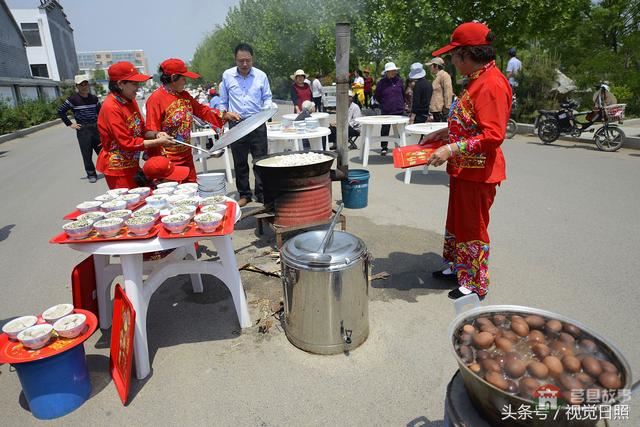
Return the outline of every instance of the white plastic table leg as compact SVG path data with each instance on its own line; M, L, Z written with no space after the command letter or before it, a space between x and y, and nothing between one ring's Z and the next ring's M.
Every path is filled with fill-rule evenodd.
M123 273L126 294L132 304L136 314L134 337L134 357L136 369L136 378L142 379L148 376L150 372L149 352L148 351L146 322L148 303L144 296L143 289L142 262L142 254L129 254L125 255L121 255L121 261Z
M203 293L203 286L202 279L200 274L191 274L190 276L192 285L193 293ZM197 254L195 249L195 245L189 244L191 245L187 245L187 256L191 256L194 261L197 260Z
M225 147L223 156L225 164L225 169L227 182L231 184L232 183L234 182L233 176L232 174L230 156L229 157L230 148L226 148Z
M363 167L366 167L368 164L369 153L370 147L370 142L371 134L373 126L371 125L363 124L365 137L364 135L364 143L362 149L362 155Z
M398 138L397 143L402 147L406 146L406 137L405 128L404 124L394 124L393 127L395 136ZM407 168L405 171L404 184L410 184L412 172L412 168Z
M232 295L239 322L242 328L250 327L252 324L249 314L244 290L238 269L235 255L231 241L231 236L221 236L215 237L211 240L217 251L224 270L225 280L224 280Z
M112 317L112 306L110 292L110 286L113 278L108 269L110 256L108 255L93 255L95 270L97 300L99 313L99 324L101 329L107 329L111 327Z

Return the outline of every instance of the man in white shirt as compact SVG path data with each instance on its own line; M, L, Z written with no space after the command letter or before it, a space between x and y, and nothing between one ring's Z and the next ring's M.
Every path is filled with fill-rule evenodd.
M515 78L522 68L522 64L520 60L516 56L516 49L511 47L508 51L510 58L507 65L506 71L508 80L513 90L519 85Z
M359 136L361 127L360 123L355 120L362 116L360 107L353 101L354 97L354 93L350 90L348 92L349 98L348 121L348 137L349 139L355 136ZM331 134L329 136L329 140L333 145L329 148L333 150L336 149L336 144L337 132L335 124L331 124L330 127ZM354 143L349 143L349 149L358 149L357 145Z
M322 112L322 93L323 87L320 81L320 74L316 74L311 86L312 90L312 97L315 107L316 112Z

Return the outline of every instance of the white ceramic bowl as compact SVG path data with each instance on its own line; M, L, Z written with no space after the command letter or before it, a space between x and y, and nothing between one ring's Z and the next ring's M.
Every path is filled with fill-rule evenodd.
M75 207L82 213L84 213L98 211L103 202L97 201L86 201L84 202L79 204Z
M124 200L126 203L126 208L130 208L138 203L141 199L141 195L139 194L124 194L120 196L119 195L118 200Z
M189 188L198 190L198 183L189 182L187 183L179 184L177 187L177 189Z
M122 228L124 221L122 218L108 218L106 219L100 220L94 223L93 225L95 229L101 236L106 237L111 237L115 236L119 233Z
M41 324L33 326L22 331L17 335L17 339L26 347L35 350L44 347L49 342L53 330L53 326L49 324Z
M217 213L223 216L224 216L227 210L227 205L225 204L214 204L212 205L207 205L202 207L201 210L202 213L208 213L212 212Z
M95 197L94 200L96 201L105 202L113 200L118 196L106 193Z
M83 239L87 237L91 232L93 228L92 223L94 221L84 220L77 220L79 221L74 221L64 224L62 228L69 238L74 239Z
M169 215L162 218L161 220L164 226L169 232L174 233L181 233L185 230L191 219L188 215L182 214L178 214L174 215Z
M123 194L125 194L130 190L127 188L115 188L117 189L112 189L107 191L107 194L109 194L117 197Z
M78 215L76 219L78 221L87 221L92 223L104 217L104 212L98 211L93 211L95 212L90 212Z
M188 197L178 201L178 202L173 203L174 208L175 207L188 205L193 206L199 206L200 204L201 199L197 196L192 196L194 197Z
M222 215L215 213L209 212L207 213L202 213L195 216L194 219L196 223L200 229L205 232L212 232L216 230L220 224L222 220Z
M175 187L161 187L163 188L158 188L155 190L154 191L154 195L169 195L173 194Z
M178 206L173 208L170 212L171 215L182 214L190 215L189 216L192 220L196 213L197 208L196 206L188 205L184 205L182 206Z
M61 336L65 338L75 338L83 332L86 322L86 315L79 313L68 315L56 321L53 325L54 330Z
M282 123L278 122L270 122L272 123L267 123L267 126L268 130L275 131L280 131L282 128Z
M126 209L127 203L125 200L120 200L116 199L108 202L103 203L100 207L100 209L104 212L108 212L118 210Z
M156 219L152 216L140 215L142 216L135 216L128 219L125 222L130 232L136 235L144 235L148 233L150 229L154 226Z
M219 204L223 203L227 200L225 196L219 195L215 196L213 196L204 198L201 203L202 206L208 205Z
M152 207L150 206L145 206L132 213L132 217L145 216L149 216L153 217L154 221L158 219L160 215L160 210Z
M169 196L168 196L167 200L170 206L175 206L175 203L180 201L186 199L188 196L184 194L175 194L175 193Z
M132 211L128 209L122 209L120 210L111 211L106 213L105 212L104 218L123 218L121 219L126 220L132 215Z
M72 313L74 308L73 304L60 304L50 307L42 313L42 318L48 323L52 324L59 319Z
M188 197L197 195L199 189L195 188L179 188L175 190L173 194L176 195L184 195Z
M146 204L151 207L157 209L161 210L167 207L168 205L168 196L164 195L159 195L153 194L155 195L150 196L145 199Z
M149 195L151 191L150 187L139 187L131 189L127 192L130 194L139 194L141 198L144 198Z
M12 320L7 323L2 327L2 331L12 340L17 340L17 335L22 331L30 327L34 326L37 322L37 316L27 315Z
M168 181L170 182L165 182L161 183L156 186L158 189L163 188L174 188L178 186L179 185L178 182L174 182ZM154 192L155 194L155 191Z

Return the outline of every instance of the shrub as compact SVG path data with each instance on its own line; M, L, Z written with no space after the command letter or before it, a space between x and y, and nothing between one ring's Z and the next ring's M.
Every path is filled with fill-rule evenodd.
M23 101L18 106L14 107L4 103L0 103L0 134L5 134L46 122L57 118L57 108L63 102L62 98L51 101L42 100L30 101Z

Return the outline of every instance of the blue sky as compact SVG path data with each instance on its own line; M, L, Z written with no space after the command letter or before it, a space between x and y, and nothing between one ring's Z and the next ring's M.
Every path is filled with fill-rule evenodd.
M222 24L229 8L238 4L240 0L186 0L170 1L136 0L59 0L74 30L76 51L143 49L148 59L151 74L155 72L159 63L168 57L177 57L187 61L191 59L197 46L204 37L215 28L216 24ZM36 8L39 4L39 0L6 0L9 8ZM231 59L233 46L229 46L229 54Z

